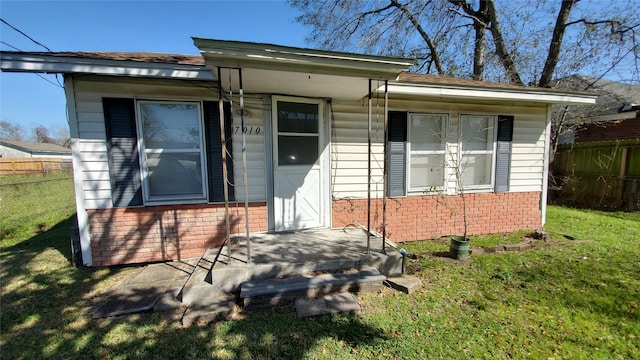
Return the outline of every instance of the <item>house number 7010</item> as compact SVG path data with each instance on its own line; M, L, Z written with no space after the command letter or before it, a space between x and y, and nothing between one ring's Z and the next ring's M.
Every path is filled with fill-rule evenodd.
M250 135L257 135L261 134L262 131L262 127L258 126L246 126L242 129L244 133ZM239 134L240 132L240 126L235 126L234 134Z

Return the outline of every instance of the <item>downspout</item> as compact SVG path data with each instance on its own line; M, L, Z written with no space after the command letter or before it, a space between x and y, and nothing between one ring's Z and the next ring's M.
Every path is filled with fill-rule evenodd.
M367 243L366 254L370 254L371 220L371 175L372 171L371 166L371 133L372 113L371 115L372 107L372 99L371 82L371 78L368 81L368 171L367 194Z
M229 208L228 185L227 153L226 145L225 124L225 117L223 95L222 90L221 71L221 67L217 67L218 73L219 106L219 110L220 128L221 132L220 136L222 149L221 150L223 177L223 186L225 206L225 231L226 229L225 241L227 244L228 261L227 266L231 265L232 259L232 253L230 237L230 223Z
M387 156L387 143L388 121L388 80L385 80L384 83L385 90L384 91L384 123L383 146L383 212L382 235L382 253L386 255L386 203L388 191ZM404 255L403 258L404 261Z
M243 173L244 195L244 203L245 225L247 248L247 264L251 264L251 253L249 221L248 202L248 188L247 165L246 138L244 114L243 82L242 77L242 69L238 68L239 80L239 96L241 125L242 139L242 151Z
M547 202L548 194L548 179L549 175L550 153L550 141L551 129L552 109L552 105L548 105L547 108L546 118L545 137L544 155L543 164L542 192L540 198L541 222L541 226L544 226L546 222Z

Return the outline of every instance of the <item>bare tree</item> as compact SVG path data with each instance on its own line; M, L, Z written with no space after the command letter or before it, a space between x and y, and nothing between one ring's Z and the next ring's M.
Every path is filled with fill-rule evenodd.
M546 87L550 87L554 78L580 73L599 76L602 72L630 81L639 81L640 40L638 32L640 25L636 12L640 4L639 0L608 2L589 0L540 1L474 0L290 0L291 5L301 11L298 21L311 27L309 41L323 48L410 57L419 60L414 71Z
M25 139L26 136L24 128L20 125L11 123L7 121L0 121L0 139L11 140L16 140L20 141Z
M34 129L34 133L35 141L39 143L55 143L55 142L49 135L49 131L45 126L41 125L37 125Z

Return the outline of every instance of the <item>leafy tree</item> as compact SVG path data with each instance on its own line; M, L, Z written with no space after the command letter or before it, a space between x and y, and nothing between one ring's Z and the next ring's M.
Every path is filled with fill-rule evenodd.
M598 77L608 75L631 81L638 81L640 52L639 39L640 21L637 16L638 0L604 2L595 0L534 1L486 0L290 0L291 5L301 11L298 21L313 28L307 40L321 47L336 50L354 51L414 58L418 60L414 71L524 85L551 87L553 79L577 73L583 73Z

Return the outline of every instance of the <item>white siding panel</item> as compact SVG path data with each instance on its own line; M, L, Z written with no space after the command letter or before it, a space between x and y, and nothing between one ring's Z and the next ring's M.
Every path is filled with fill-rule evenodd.
M90 179L84 181L84 187L85 189L98 190L107 190L111 191L111 184L109 180L100 180Z
M347 104L339 102L332 107L332 139L331 156L332 168L331 175L332 189L334 198L343 198L347 197L360 198L367 198L368 166L368 120L367 107L356 103ZM371 161L372 173L372 197L381 197L383 188L382 179L382 169L384 165L384 147L382 141L384 137L384 108L380 108L376 115L375 109L372 114L372 129L371 133L372 147L371 151L372 157Z
M248 197L249 201L266 201L266 172L265 135L266 131L264 121L264 114L262 97L254 97L245 97L245 108L249 110L249 115L244 120L247 131L245 137L247 164ZM234 164L234 183L237 184L235 192L237 201L244 201L245 196L243 170L242 153L242 134L240 130L241 124L241 119L239 115L233 114L232 133L233 154ZM259 132L255 131L259 128Z
M83 173L86 172L99 171L108 172L109 170L108 162L98 162L84 161L83 159L82 165ZM84 153L83 156L84 158Z
M105 127L104 122L104 115L102 111L99 112L78 112L78 119L80 119L82 124L83 123L93 123L102 125L103 132ZM100 128L97 129L100 130Z
M407 100L390 100L390 110L414 112L448 113L451 123L450 132L456 133L457 119L460 114L474 114L511 115L515 117L511 167L510 190L515 192L528 191L541 191L543 175L546 107L501 104L497 105L465 103L455 103ZM366 197L367 179L367 102L351 103L334 99L333 107L332 136L332 178L334 197ZM374 167L381 167L377 172L381 175L383 163L383 148L381 143L384 136L383 127L384 114L381 106L378 110L378 122L376 122L376 108L373 109L372 120L372 128L374 147L374 158L379 161L372 161ZM381 125L376 133L376 125ZM455 144L451 150L456 150ZM376 184L382 190L381 184Z
M85 199L85 205L86 209L104 209L113 207L112 204L110 196L109 198L99 199ZM86 190L84 194L87 194Z
M103 141L82 141L79 143L80 149L83 152L107 152L107 143Z
M89 182L94 181L110 181L109 171L84 171L83 174L83 178L84 180Z
M90 189L85 188L85 199L95 199L93 200L102 199L111 199L111 190L97 189L93 188L93 184Z

